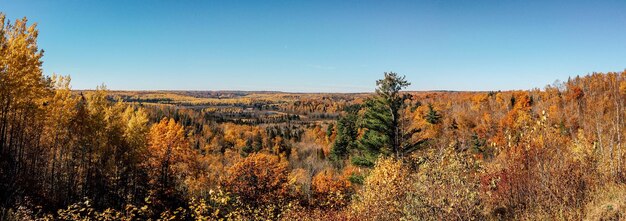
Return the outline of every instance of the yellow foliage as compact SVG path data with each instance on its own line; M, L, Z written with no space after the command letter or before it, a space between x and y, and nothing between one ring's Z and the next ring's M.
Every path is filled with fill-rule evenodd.
M375 167L366 179L363 188L357 192L350 209L350 213L358 220L399 220L402 216L404 203L411 187L410 186L410 172L404 167L402 162L391 158L380 158L377 162Z

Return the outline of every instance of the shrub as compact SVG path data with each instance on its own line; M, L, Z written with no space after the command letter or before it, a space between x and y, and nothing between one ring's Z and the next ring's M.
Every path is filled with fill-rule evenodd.
M377 162L374 168L366 179L363 188L357 194L353 200L350 210L350 215L359 220L397 220L402 217L403 207L410 188L410 175L408 170L403 165L402 161L381 157Z

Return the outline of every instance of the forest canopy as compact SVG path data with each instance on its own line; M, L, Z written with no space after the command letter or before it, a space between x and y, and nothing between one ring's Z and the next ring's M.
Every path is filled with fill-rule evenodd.
M626 215L626 175L622 142L625 132L626 72L592 73L549 85L542 89L482 92L423 92L403 91L413 80L394 72L384 72L372 94L300 94L273 92L109 91L103 85L94 90L72 90L70 76L42 74L43 51L37 45L39 30L25 18L10 22L0 14L0 220L324 220L618 220Z

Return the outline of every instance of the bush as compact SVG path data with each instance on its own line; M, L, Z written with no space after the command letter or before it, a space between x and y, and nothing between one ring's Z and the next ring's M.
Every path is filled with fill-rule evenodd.
M597 191L592 194L593 198L585 207L585 216L584 220L621 220L626 218L626 185L622 184L620 185L610 185Z
M353 203L349 211L351 216L358 220L399 220L403 215L403 207L407 196L411 188L410 183L411 178L408 170L403 165L402 161L381 157L377 162L374 168L366 179L363 188L357 194L353 200Z
M312 180L312 189L313 194L311 202L312 206L330 209L337 209L342 208L349 203L353 191L351 182L344 177L340 176L330 169L327 169L315 175Z
M408 220L418 219L421 220L482 220L482 206L479 191L480 182L477 175L481 172L480 162L476 161L473 156L466 152L457 152L452 146L441 151L432 149L424 151L422 158L426 158L418 169L417 174L411 181L411 190L407 197L407 201L403 208L404 218Z

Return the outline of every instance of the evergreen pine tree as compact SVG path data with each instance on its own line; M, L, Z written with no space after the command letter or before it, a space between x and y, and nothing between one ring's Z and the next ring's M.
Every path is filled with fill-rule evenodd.
M357 120L358 118L357 113L360 108L357 104L346 108L347 114L339 119L336 126L337 134L331 150L331 156L335 159L345 159L349 153L349 151L356 148L356 142L358 134Z
M432 104L429 104L428 107L428 112L425 117L426 121L431 124L436 124L440 123L441 119L441 115L435 110Z
M392 72L386 72L383 79L377 81L376 95L365 102L365 113L364 113L361 126L366 129L363 135L358 142L362 154L352 159L353 164L364 166L372 166L379 154L400 157L407 153L414 151L423 141L417 142L412 142L411 136L420 130L415 129L411 129L401 121L402 115L402 111L405 107L405 100L411 99L409 94L401 94L400 91L410 85L404 76L400 76L396 73Z

